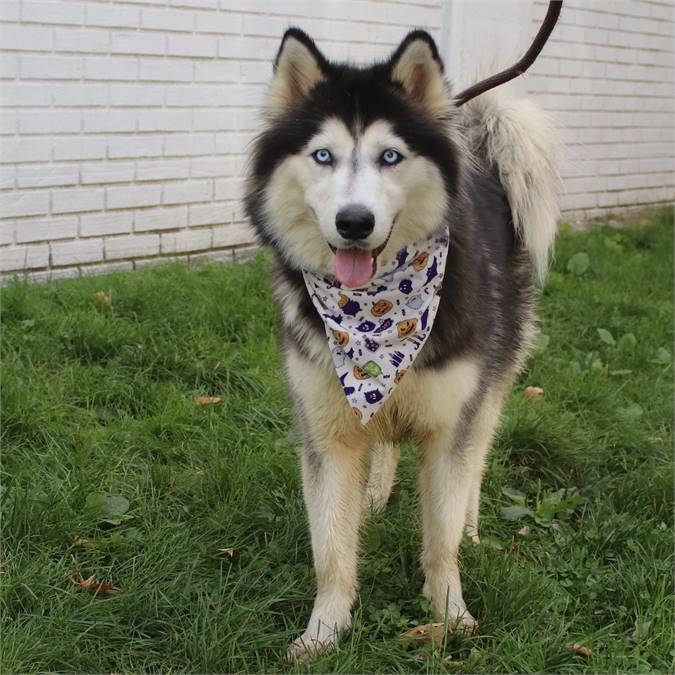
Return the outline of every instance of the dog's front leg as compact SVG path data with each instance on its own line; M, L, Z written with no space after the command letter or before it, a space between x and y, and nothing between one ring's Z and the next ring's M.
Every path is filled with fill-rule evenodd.
M476 622L466 608L462 592L458 562L458 551L464 528L472 483L472 472L465 448L453 450L452 434L439 432L423 440L420 446L419 486L423 524L423 549L422 562L426 577L424 593L432 602L441 621L447 616L449 626L469 632L475 630Z
M357 553L359 528L361 520L365 480L363 462L366 447L356 447L336 441L307 442L302 453L302 469L304 496L308 513L317 583L317 595L307 629L289 648L289 658L301 658L328 646L336 644L340 635L350 624L352 606L356 593Z

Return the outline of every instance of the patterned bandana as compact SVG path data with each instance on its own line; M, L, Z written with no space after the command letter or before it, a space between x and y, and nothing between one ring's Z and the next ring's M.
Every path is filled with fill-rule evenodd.
M357 289L346 288L332 276L322 276L303 270L304 280L313 303L323 321L337 375L355 414L364 426L390 395L419 353L430 333L438 308L448 249L447 233L402 248L384 269L378 270L378 276L372 278L365 287Z

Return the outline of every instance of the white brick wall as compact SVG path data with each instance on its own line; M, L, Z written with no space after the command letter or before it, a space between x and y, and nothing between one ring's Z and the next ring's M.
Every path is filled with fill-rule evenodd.
M544 51L526 78L527 92L555 115L562 127L568 155L564 172L565 192L563 206L569 218L601 215L617 209L637 208L656 203L672 203L675 197L674 156L675 126L673 113L675 109L674 69L675 63L674 17L675 5L671 0L656 2L642 0L565 0L559 23ZM533 35L546 9L546 1L536 0L529 27Z
M138 266L158 256L188 257L208 251L219 253L250 247L254 236L243 218L240 197L247 145L258 127L258 110L281 34L289 24L300 24L317 37L329 56L367 60L387 53L413 24L423 25L440 38L442 11L439 2L283 0L0 0L1 91L0 100L0 272L29 271L37 278L70 276L120 267L120 260Z
M244 219L240 200L247 145L259 126L258 110L281 34L289 24L300 24L318 40L329 57L365 61L388 54L412 25L426 27L439 41L454 79L466 84L494 58L503 64L523 49L546 9L543 0L481 2L429 0L31 0L0 0L0 272L7 274L26 270L36 278L61 277L143 265L159 257L200 258L207 252L220 258L251 247L252 234ZM555 113L562 124L574 159L566 173L565 209L591 213L672 199L673 2L566 0L559 28L530 75L516 85ZM486 48L498 44L500 51L490 56Z
M531 96L554 116L565 140L567 157L563 170L564 185L563 210L566 219L601 215L619 209L632 209L652 204L672 202L675 197L673 152L675 139L673 69L675 61L673 0L565 0L559 22L541 55L527 74L510 85L520 95ZM449 26L449 44L445 54L451 75L459 90L477 79L476 72L491 72L517 60L536 33L547 10L547 0L494 0L455 3ZM477 57L476 44L482 44Z

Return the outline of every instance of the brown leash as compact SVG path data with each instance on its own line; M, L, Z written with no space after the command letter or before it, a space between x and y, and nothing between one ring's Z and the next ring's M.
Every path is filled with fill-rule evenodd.
M524 55L516 64L505 70L489 77L469 87L463 91L454 99L457 107L485 92L509 81L526 72L537 58L552 32L557 22L563 4L562 0L551 0L549 4L547 13L541 26L530 47Z

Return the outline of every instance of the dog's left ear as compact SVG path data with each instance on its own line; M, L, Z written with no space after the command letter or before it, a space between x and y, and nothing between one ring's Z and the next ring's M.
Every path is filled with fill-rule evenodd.
M422 30L415 30L408 34L390 58L389 63L389 70L391 80L400 84L409 96L423 105L434 117L444 117L451 105L450 94L444 79L444 68L436 45L430 34Z
M327 77L330 65L311 38L305 32L298 28L289 28L284 35L274 63L274 76L269 93L267 105L268 112L274 115L283 113L297 105L307 96L314 86Z

